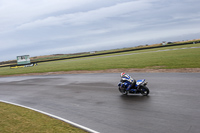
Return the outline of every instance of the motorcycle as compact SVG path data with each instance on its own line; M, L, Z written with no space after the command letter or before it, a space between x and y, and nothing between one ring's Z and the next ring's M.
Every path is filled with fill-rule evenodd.
M119 90L123 95L128 95L128 93L133 94L142 94L143 96L147 96L150 92L148 88L146 86L148 82L144 81L146 80L144 79L140 80L137 80L135 85L132 85L132 86L127 92L126 88L131 84L130 82L126 82L122 83L121 80L118 84Z

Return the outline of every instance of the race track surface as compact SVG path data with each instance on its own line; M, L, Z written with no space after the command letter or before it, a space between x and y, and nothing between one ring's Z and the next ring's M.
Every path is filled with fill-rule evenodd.
M130 75L136 79L141 79L145 78L149 83L148 86L150 90L150 96L135 95L123 96L118 92L117 84L120 79L120 74L112 73L108 74L78 74L58 75L36 76L10 77L4 78L0 78L0 100L3 100L19 104L43 111L63 118L92 129L102 133L172 133L200 133L200 73L130 73Z

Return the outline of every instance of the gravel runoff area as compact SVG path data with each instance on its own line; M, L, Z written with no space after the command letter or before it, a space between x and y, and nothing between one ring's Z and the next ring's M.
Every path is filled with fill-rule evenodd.
M189 68L173 69L148 69L144 68L146 69L129 68L129 69L122 68L120 69L114 69L100 70L90 71L86 70L74 71L62 71L54 72L38 73L34 73L22 74L1 76L0 74L0 77L4 77L17 76L21 76L38 75L47 75L64 74L73 74L90 73L119 73L123 72L128 73L138 73L136 72L141 73L200 73L200 68Z

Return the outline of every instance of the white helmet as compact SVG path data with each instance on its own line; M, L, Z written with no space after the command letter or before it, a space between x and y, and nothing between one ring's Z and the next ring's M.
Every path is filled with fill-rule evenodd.
M126 74L122 72L121 75L121 77L125 75Z

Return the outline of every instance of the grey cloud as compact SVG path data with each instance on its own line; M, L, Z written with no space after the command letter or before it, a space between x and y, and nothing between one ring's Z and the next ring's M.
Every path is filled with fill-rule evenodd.
M158 43L163 40L178 41L178 40L191 39L199 35L200 28L200 10L198 6L200 2L193 0L161 0L108 0L73 0L75 1L63 0L58 1L52 0L47 1L45 0L31 0L28 2L24 0L17 0L12 3L10 3L4 0L0 0L0 24L2 25L0 29L0 45L2 46L0 50L1 55L5 55L1 60L15 59L14 55L31 53L31 56L64 53L70 53L84 51L90 51L135 46L147 43Z

